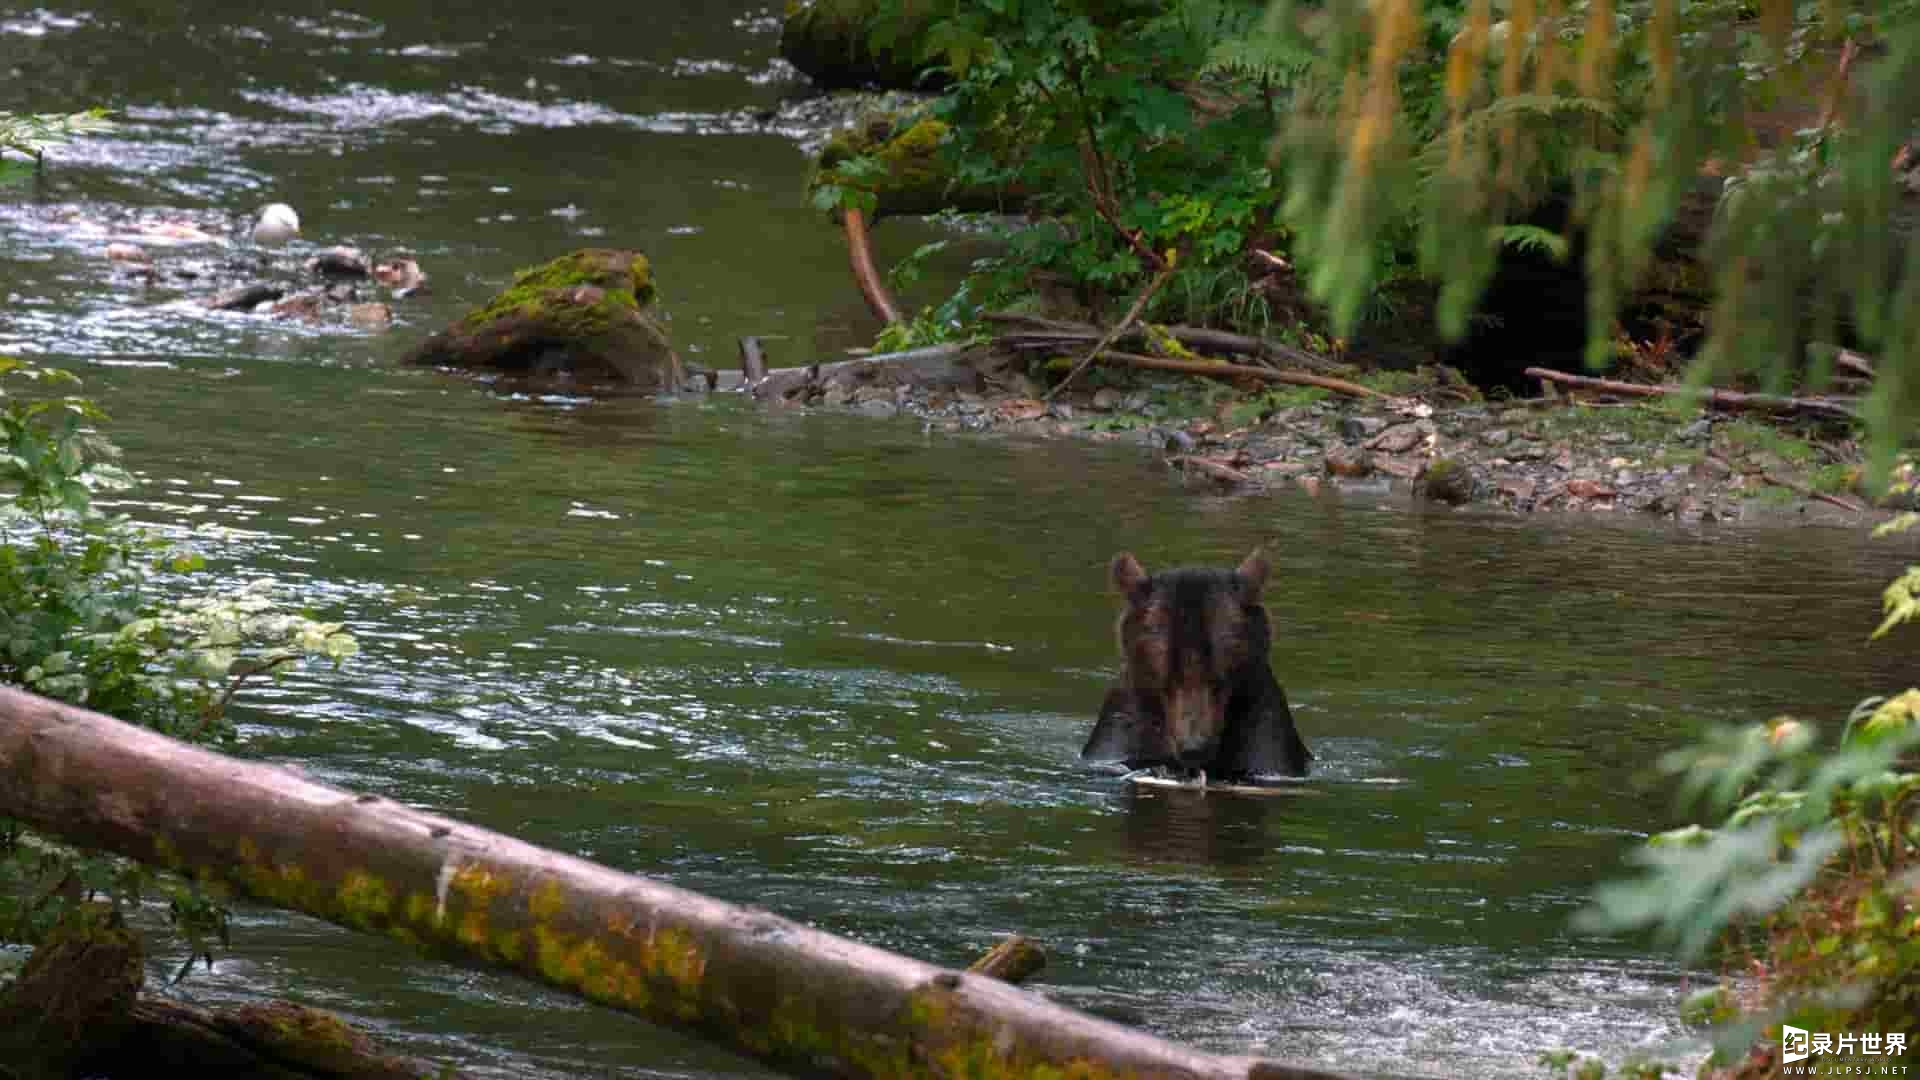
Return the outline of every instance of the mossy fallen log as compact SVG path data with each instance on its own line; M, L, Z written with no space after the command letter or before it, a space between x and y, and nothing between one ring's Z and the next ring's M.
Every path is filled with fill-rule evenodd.
M910 0L889 6L895 10L883 16L881 0L792 0L786 5L780 44L780 56L824 89L937 89L947 81L937 73L922 74L926 65L921 59L927 30L940 15L938 6L929 0Z
M142 994L145 951L141 941L106 904L79 906L37 946L18 977L0 992L0 1076L12 1080L64 1080L76 1076L123 1078L173 1074L215 1075L232 1080L398 1080L457 1075L424 1061L393 1054L331 1013L286 1001L264 1001L215 1010Z
M917 108L871 110L835 132L820 149L807 185L810 195L826 184L856 190L873 195L872 217L933 214L948 209L979 213L1016 212L1024 206L1024 194L1016 189L959 185L941 149L948 136L949 125ZM856 159L877 164L879 168L842 169Z
M322 785L281 767L235 760L87 711L0 686L0 813L74 843L110 851L455 961L502 969L704 1038L799 1075L865 1077L1189 1078L1195 1080L1327 1080L1330 1074L1254 1059L1204 1053L1068 1009L991 978L965 975L821 932L761 910L740 907L368 795Z
M128 1015L142 983L144 950L140 941L105 904L80 906L39 943L16 978L0 993L0 1075L16 1080L63 1080L78 1073L96 1046L118 1040L129 1025Z
M520 273L508 287L490 301L414 348L405 359L412 364L484 371L536 382L570 383L654 391L678 388L686 373L664 329L647 309L656 297L649 262L640 252L618 249L583 249Z
M175 1072L223 1077L227 1080L414 1080L458 1076L435 1064L387 1052L365 1034L328 1012L279 999L216 1010L148 996L133 1005L131 1029L112 1055L96 1059L89 1065L108 1077L162 1075Z

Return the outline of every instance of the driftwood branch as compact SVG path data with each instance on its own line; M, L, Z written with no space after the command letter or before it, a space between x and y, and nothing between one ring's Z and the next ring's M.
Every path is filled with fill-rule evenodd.
M1220 362L1192 361L1107 351L1103 361L1146 370L1154 370L1227 379L1247 378L1282 384L1316 387L1351 396L1381 398L1390 396L1372 388L1348 381L1309 373L1279 370Z
M1704 404L1728 410L1764 412L1785 415L1803 415L1846 420L1858 419L1850 405L1829 398L1798 398L1711 389L1697 390L1680 386L1659 386L1627 383L1614 380L1574 375L1546 368L1530 367L1523 372L1528 377L1570 387L1627 396L1646 397L1678 396L1697 399Z
M738 341L741 377L745 386L749 388L766 378L768 373L763 345L759 337L743 336Z
M972 345L956 342L889 353L872 354L845 360L761 371L758 379L749 379L744 370L740 374L722 372L718 387L723 390L748 390L761 400L783 398L802 388L826 380L843 371L890 365L913 369L923 378L952 377Z
M1875 375L1875 369L1872 362L1869 358L1851 350L1842 348L1836 351L1833 361L1835 367L1863 379L1871 380Z
M1062 391L1121 336L1126 332L1139 317L1152 297L1171 276L1173 266L1165 265L1142 289L1123 318L1096 343L1089 351L1067 374L1062 380L1047 391L1043 399L1051 401L1053 397Z
M873 314L887 324L895 324L903 321L897 305L875 267L872 256L868 230L863 211L847 207L842 212L843 229L847 240L851 269L864 298Z
M1220 461L1205 457L1190 454L1167 458L1168 464L1181 467L1185 471L1199 473L1225 484L1237 486L1255 483L1253 476Z
M1057 1005L994 979L964 975L813 929L763 910L744 908L392 802L317 783L285 768L226 757L87 711L0 686L0 814L76 844L113 852L458 962L504 970L704 1038L800 1075L856 1077L925 1075L1181 1077L1185 1080L1324 1080L1329 1074L1197 1051Z
M1818 491L1803 483L1788 477L1784 477L1763 468L1744 469L1718 452L1710 450L1708 456L1724 465L1731 471L1757 476L1765 482L1794 492L1804 498L1825 502L1853 513L1865 513L1867 508L1845 497Z
M1173 325L1154 327L1188 348L1258 357L1265 360L1282 360L1301 366L1325 365L1328 360L1308 352L1261 338L1210 328ZM986 321L1011 327L1002 333L1000 341L1015 347L1063 345L1097 340L1101 335L1099 328L1080 323L1048 319L1012 312L990 312L982 315ZM1145 328L1133 327L1118 338L1119 342L1147 342L1150 336Z

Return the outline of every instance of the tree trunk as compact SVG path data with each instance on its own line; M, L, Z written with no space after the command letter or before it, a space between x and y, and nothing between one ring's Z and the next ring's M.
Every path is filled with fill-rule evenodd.
M993 979L954 972L811 929L762 910L739 907L367 795L321 785L280 767L243 762L11 688L0 688L0 813L63 838L229 886L247 896L395 940L449 960L504 969L719 1043L798 1075L862 1077L936 1076L1167 1077L1260 1080L1323 1080L1331 1074L1197 1051L1068 1009Z

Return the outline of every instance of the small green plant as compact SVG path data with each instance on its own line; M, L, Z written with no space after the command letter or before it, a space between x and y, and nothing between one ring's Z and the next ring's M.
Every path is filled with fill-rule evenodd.
M1315 387L1285 386L1264 390L1231 406L1227 414L1229 423L1238 428L1256 424L1283 410L1303 407L1328 399L1331 395L1329 391Z
M111 129L114 125L105 109L93 109L74 114L19 114L0 111L0 183L15 179L39 165L49 147L65 142L78 135L98 133ZM29 158L33 164L7 159L8 151Z
M1117 413L1099 417L1089 422L1088 430L1098 432L1120 432L1134 430L1151 424L1151 420L1142 414L1134 413Z
M1767 453L1791 464L1803 466L1811 464L1816 454L1815 448L1804 439L1773 424L1749 418L1740 418L1723 426L1719 432L1732 448L1743 453Z
M95 429L105 416L92 401L69 392L79 381L66 372L0 356L0 431L0 491L11 495L0 507L0 680L194 742L231 742L236 735L226 709L242 687L310 656L340 662L358 647L343 627L279 609L270 579L190 593L186 584L204 560L97 508L93 494L129 485L116 448ZM151 875L133 863L56 844L10 823L0 821L0 942L36 942L72 905L105 896L119 906L138 895ZM225 934L225 910L190 884L174 884L173 912L197 956Z

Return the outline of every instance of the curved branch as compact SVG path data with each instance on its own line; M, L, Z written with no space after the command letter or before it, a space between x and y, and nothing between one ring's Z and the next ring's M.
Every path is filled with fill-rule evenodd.
M885 323L894 324L904 321L896 304L874 266L864 214L859 209L847 208L842 211L843 228L847 239L852 272L871 311Z

